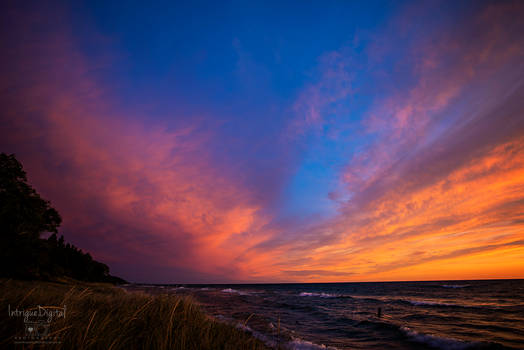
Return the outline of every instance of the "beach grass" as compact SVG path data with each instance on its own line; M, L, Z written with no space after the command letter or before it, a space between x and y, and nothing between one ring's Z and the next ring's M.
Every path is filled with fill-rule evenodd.
M19 348L29 349L42 347L37 341L45 342L45 349L232 349L268 349L263 343L249 334L231 325L220 322L206 315L192 298L166 294L158 295L150 295L138 292L129 292L109 284L95 283L87 283L69 280L55 282L10 280L2 279L0 283L0 304L2 308L0 319L0 348L6 348L18 344ZM15 311L29 310L38 306L65 308L64 318L60 313L56 313L50 322L40 320L46 328L40 328L40 335L48 333L43 339L27 337L27 321ZM45 310L55 310L50 307Z

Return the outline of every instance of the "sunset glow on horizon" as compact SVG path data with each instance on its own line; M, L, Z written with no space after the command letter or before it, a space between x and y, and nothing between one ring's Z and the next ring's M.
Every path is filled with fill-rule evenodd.
M134 282L168 283L331 282L524 278L524 20L523 1L474 1L455 4L448 2L342 2L307 4L196 3L191 6L169 2L145 8L138 2L124 7L94 2L70 5L57 1L54 6L12 4L2 13L0 96L2 125L0 152L14 153L24 166L31 184L59 211L64 221L59 231L66 239L110 266L111 273Z

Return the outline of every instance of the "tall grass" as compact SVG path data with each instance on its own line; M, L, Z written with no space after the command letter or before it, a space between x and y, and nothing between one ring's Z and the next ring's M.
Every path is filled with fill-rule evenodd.
M130 293L110 285L78 282L59 283L53 282L5 280L0 280L0 348L7 348L24 336L24 321L22 317L9 317L7 308L23 310L38 306L66 306L65 318L56 318L50 323L49 336L57 338L57 343L44 345L46 349L159 349L267 349L263 343L241 330L206 316L191 298L171 295L148 295L141 293ZM39 348L40 345L30 344L19 345L26 349Z

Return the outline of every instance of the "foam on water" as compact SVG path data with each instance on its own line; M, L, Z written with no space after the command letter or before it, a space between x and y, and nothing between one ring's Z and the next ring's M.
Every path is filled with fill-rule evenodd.
M288 348L292 350L337 350L337 348L328 346L321 344L319 345L302 339L296 338L295 338L287 344Z
M241 295L249 295L250 293L243 291L236 290L231 288L226 288L228 289L223 289L222 292L227 293L233 293Z
M180 291L186 289L186 287L182 286L178 286L180 287L174 287L169 289L169 290L173 291L177 292L175 291Z
M415 306L460 306L460 305L445 303L437 302L433 301L417 300L411 300L407 299L409 300L403 300Z
M475 347L479 345L479 343L461 341L456 339L438 336L434 335L424 334L413 330L407 327L401 327L400 329L412 340L416 342L421 343L437 348L445 350L460 350L469 349Z
M304 296L311 297L331 298L335 298L340 297L339 295L326 293L320 293L306 292L302 292L298 295L304 297Z
M305 284L186 285L184 289L177 289L176 294L189 294L199 301L209 314L222 321L235 325L240 322L239 328L251 333L269 346L277 345L285 349L329 349L328 346L336 346L340 349L373 349L388 348L397 350L414 349L448 349L452 350L473 349L524 349L524 336L520 325L524 323L524 280L492 280L494 281L416 282ZM130 285L123 288L154 293L153 286ZM173 289L177 285L166 286Z
M238 323L237 322L236 328L240 329L250 334L267 345L268 347L272 348L276 348L277 346L276 342L260 332L259 332L244 324Z

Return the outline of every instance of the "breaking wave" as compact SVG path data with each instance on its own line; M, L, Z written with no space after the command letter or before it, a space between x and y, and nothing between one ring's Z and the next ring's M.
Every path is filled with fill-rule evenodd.
M400 327L401 331L411 340L416 342L425 344L435 348L446 350L459 350L470 349L476 347L480 345L480 343L463 341L452 338L449 338L426 334L417 332L407 327Z
M223 289L222 292L227 293L232 293L242 295L250 295L250 293L243 291L236 290L231 288L226 288L228 289Z
M430 301L410 300L402 300L405 301L412 305L417 306L446 306L457 307L461 307L461 305L445 303Z
M288 343L288 347L293 350L337 350L337 348L324 345L323 344L319 345L299 338L294 338L293 340Z
M330 298L334 298L343 297L343 296L335 294L325 293L304 292L303 293L302 291L299 295L299 296L306 297L313 297Z

